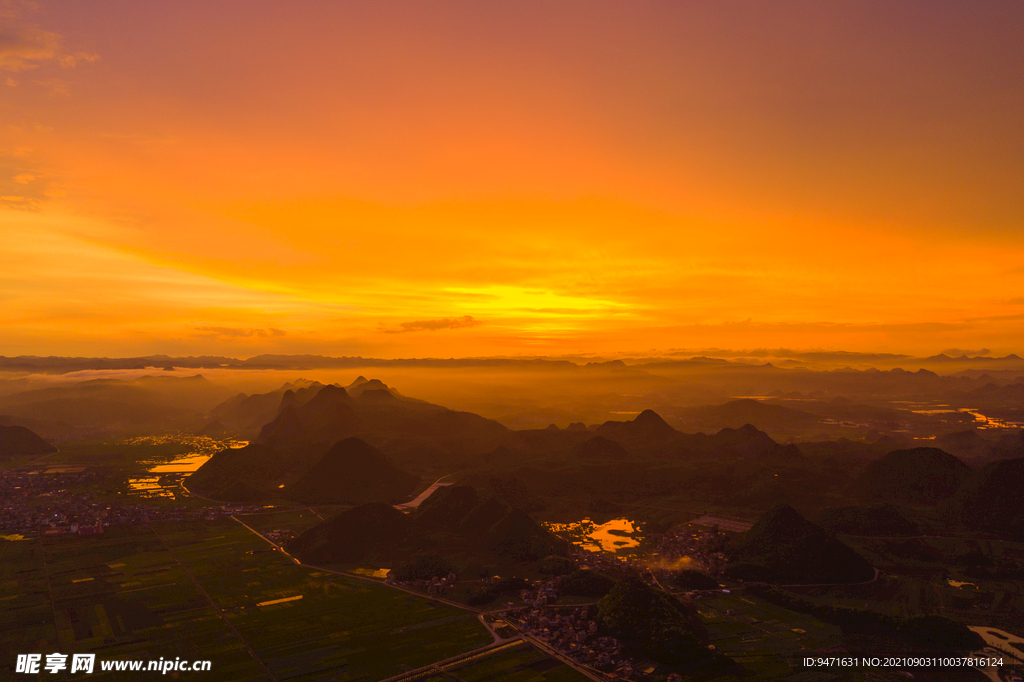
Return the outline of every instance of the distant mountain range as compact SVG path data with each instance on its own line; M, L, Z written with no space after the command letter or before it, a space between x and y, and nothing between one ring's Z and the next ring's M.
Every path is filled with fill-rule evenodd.
M91 437L110 434L162 431L171 428L190 428L205 412L231 394L228 389L210 382L201 375L186 377L158 375L126 379L102 378L21 391L0 396L0 414L32 428L48 438Z
M867 365L946 366L1024 368L1024 359L1013 353L1002 357L962 355L958 357L942 354L921 358L906 355L842 352L806 353L781 350L743 353L725 352L719 357L696 355L684 358L652 358L638 357L605 361L577 358L570 359L537 357L531 358L408 358L392 359L343 356L265 354L243 359L220 356L179 356L157 355L117 358L34 356L0 357L0 371L63 373L90 370L169 368L202 369L342 369L368 367L488 367L587 368L609 370L633 367L663 368L676 366L725 365L751 366L751 361L760 358L788 359L799 363L833 365L840 363L862 366Z

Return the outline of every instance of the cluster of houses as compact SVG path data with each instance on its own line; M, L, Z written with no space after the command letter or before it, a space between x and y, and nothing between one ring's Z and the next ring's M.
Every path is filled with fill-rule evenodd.
M289 529L275 529L264 532L263 534L265 538L278 545L283 545L296 537L296 531Z
M588 618L588 606L536 608L529 606L506 612L505 617L525 633L545 643L563 654L591 667L608 672L616 671L621 678L628 668L629 674L623 678L628 680L632 675L632 661L622 658L620 641L612 637L599 636L597 622Z
M435 576L430 579L425 579L410 581L399 581L394 578L394 571L390 571L385 578L385 583L408 589L414 589L423 591L430 595L435 595L441 597L453 590L457 582L457 574L449 572L446 576Z
M52 475L11 472L0 472L0 533L16 533L24 536L73 534L94 535L102 533L105 527L142 525L161 520L212 520L238 513L244 513L261 510L261 506L225 506L194 509L178 506L169 508L150 505L127 505L114 502L99 502L93 495L68 492L67 488L90 484L91 473L63 473L56 477Z
M721 550L722 538L712 530L699 530L689 525L680 525L663 534L652 533L648 536L655 546L648 556L647 563L676 568L680 560L687 559L693 562L693 567L704 571L711 575L719 575L728 561Z

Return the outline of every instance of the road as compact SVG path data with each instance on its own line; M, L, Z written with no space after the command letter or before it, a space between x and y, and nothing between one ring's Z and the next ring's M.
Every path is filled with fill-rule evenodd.
M456 472L441 477L414 499L409 502L395 505L395 508L400 510L416 508L426 499L435 492L438 488L450 485L452 483L442 483L443 480L461 472Z
M312 565L304 563L288 553L279 545L270 540L235 516L231 518L290 558L295 564L314 570L340 575L349 578L363 580L406 592L420 598L429 599L483 616L483 611L452 601L431 595L427 595L396 585L384 583L378 579ZM548 645L516 628L514 624L508 623L519 632L519 636L504 644L497 641L488 647L511 645L520 638L533 644L546 653L568 665L595 682L606 682L606 678L599 673L562 654ZM385 682L411 681L432 671L438 663L414 671L410 671L389 679ZM491 635L497 639L496 633L485 624ZM468 654L488 650L484 647Z
M270 680L278 682L275 676L249 643L228 619L212 597L204 588L190 569L177 555L151 525L150 529L159 540L163 547L195 585L196 589L205 597L210 605L221 619L235 635L255 661L262 667Z
M523 638L517 637L501 643L495 643L440 661L381 680L380 682L412 682L420 678L437 674L453 677L451 670L464 666L480 658L524 644Z

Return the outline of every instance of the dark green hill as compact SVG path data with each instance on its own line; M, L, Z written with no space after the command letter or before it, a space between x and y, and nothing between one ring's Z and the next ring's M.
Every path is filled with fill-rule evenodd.
M422 502L415 515L414 525L419 533L442 533L459 536L473 544L487 549L509 560L518 561L539 559L551 555L564 555L568 544L553 535L522 510L511 506L494 496L482 499L477 491L469 486L460 485L440 488Z
M544 511L547 506L544 501L532 493L520 479L515 477L490 477L487 482L487 488L497 497L510 506L528 512Z
M451 530L457 528L464 517L480 503L480 497L473 487L462 485L452 485L439 488L429 497L421 503L416 512L416 525L420 528L427 530Z
M483 565L539 560L552 555L566 555L568 544L556 537L522 511L509 507L496 498L482 499L472 487L459 485L439 488L409 516L379 501L348 510L312 528L288 545L288 550L304 561L327 562L375 561L392 566L411 561L418 555L427 555Z
M726 571L729 577L753 581L791 584L859 583L871 580L874 575L873 567L852 549L818 526L808 521L789 505L779 505L765 513L750 530L738 539L728 552L730 563Z
M285 549L302 561L310 563L329 563L357 561L379 556L387 559L395 547L405 543L412 524L410 519L390 505L378 502L371 502L345 511L309 529L287 544Z
M638 578L630 577L616 584L598 604L597 620L601 634L615 637L624 643L628 649L656 661L694 668L710 663L714 657L705 644L707 634L696 615L692 613L674 597L648 585Z
M222 488L214 491L210 494L215 499L235 504L254 504L258 503L269 495L270 491L265 489L261 490L246 482L237 480Z
M718 581L709 575L701 571L693 569L684 569L674 576L673 580L677 587L686 590L715 590L720 588Z
M508 509L502 517L486 531L483 540L489 548L503 556L516 561L539 559L554 554L564 554L566 550L566 542L555 537L523 511L519 509Z
M19 455L41 455L56 452L57 448L26 427L15 425L10 426L0 426L0 457L9 457Z
M372 501L388 501L403 500L413 489L419 478L400 469L375 448L359 438L348 438L337 443L297 481L283 490L284 496L309 504L359 504Z
M928 447L921 447L894 451L869 464L854 483L854 491L863 498L891 502L905 502L923 504L934 504L953 495L962 482L970 475L971 469L956 457L940 449Z
M576 569L562 576L558 582L558 588L561 594L584 597L601 598L608 594L615 585L615 581L601 573L593 570Z
M275 484L288 474L294 465L293 461L275 449L259 444L250 444L241 448L226 449L216 453L185 480L185 485L191 490L210 495L218 499L229 499L215 495L235 483L244 482L251 488L258 490L266 490L276 486Z
M915 536L921 534L918 526L904 517L895 506L888 504L867 507L855 506L829 508L822 510L815 520L818 525L832 533L867 536Z
M430 580L435 577L444 577L455 571L455 567L436 554L423 554L417 555L395 567L390 576L398 581Z
M500 520L508 511L510 507L494 496L485 499L469 511L460 521L458 525L458 532L469 537L475 537L481 535Z
M1024 540L1024 505L1021 501L1021 492L1024 488L1024 457L991 462L972 474L960 487L948 505L954 519L969 527L984 531L1008 534L1018 540Z

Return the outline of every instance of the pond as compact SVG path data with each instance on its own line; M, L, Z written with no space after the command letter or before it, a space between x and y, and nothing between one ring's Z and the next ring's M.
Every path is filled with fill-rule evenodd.
M551 531L588 551L630 554L629 550L638 546L643 539L642 524L626 518L617 518L598 524L588 517L576 522L563 524L551 523L543 524Z
M173 454L157 456L139 460L138 464L145 467L145 475L139 475L128 479L129 494L144 497L175 497L180 491L180 484L183 476L197 470L216 453L227 448L237 448L246 446L249 442L230 439L214 439L209 437L184 434L160 434L162 435L143 436L126 439L123 443L127 445L142 446L156 446L179 445L184 446Z

